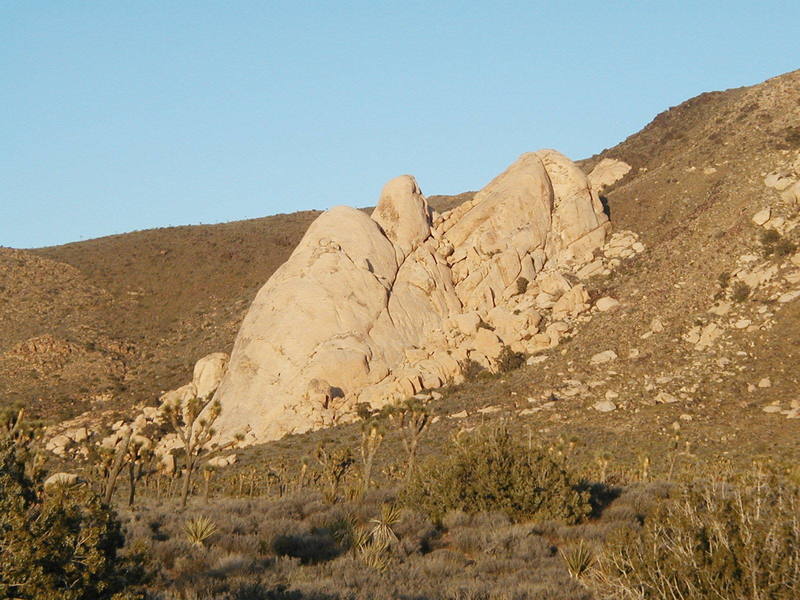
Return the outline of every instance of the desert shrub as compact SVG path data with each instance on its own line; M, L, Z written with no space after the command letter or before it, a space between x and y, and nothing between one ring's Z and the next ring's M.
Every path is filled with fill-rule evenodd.
M599 561L595 576L598 589L608 597L643 600L668 598L678 600L753 600L757 599L786 600L800 597L800 523L796 517L800 508L800 491L796 487L756 473L736 483L704 483L687 485L675 499L663 502L647 517L641 530L634 528L621 529Z
M276 538L273 543L273 551L279 556L287 556L300 559L302 564L311 564L332 559L339 554L339 548L331 533L326 530L314 530L307 533L296 535L283 535Z
M432 522L425 516L417 512L404 509L393 529L399 540L398 549L405 555L410 555L420 553L425 553L430 551L433 541L438 537L439 532Z
M719 273L718 280L719 285L722 289L726 289L729 286L731 277L731 273L727 271Z
M800 148L800 127L796 126L789 126L784 131L784 139L789 148Z
M443 457L432 457L417 471L401 497L406 505L423 511L439 523L448 511L459 510L469 513L499 511L516 521L531 519L558 519L572 524L581 520L592 510L588 493L579 489L579 484L567 470L564 462L542 448L537 447L529 448L516 440L505 427L483 431L454 441L452 449Z
M205 516L201 516L196 518L188 520L184 525L184 530L187 541L197 546L204 546L206 542L217 533L217 526L212 520Z
M736 282L733 287L731 297L735 302L744 302L750 295L752 290L751 290L750 286L743 282Z
M781 239L780 233L774 229L767 229L760 234L760 241L763 246L769 246L774 244Z
M470 380L474 379L481 375L485 370L485 369L481 364L476 361L472 359L467 359L464 363L462 369L463 374L466 380Z
M779 257L785 257L790 255L794 253L797 249L797 245L791 241L787 239L783 238L775 244L774 251L775 255Z
M760 237L760 241L762 245L762 252L765 257L772 256L781 258L788 256L794 253L797 247L793 242L781 236L779 232L773 229L769 229L761 233Z
M590 569L594 561L594 555L590 548L581 540L578 544L561 550L561 555L571 576L576 579L582 578Z
M498 372L505 373L517 369L524 365L526 359L523 353L512 351L509 346L505 345L502 350L498 358Z
M782 238L778 231L773 229L768 229L760 233L759 239L762 247L762 254L765 256L770 256L774 254L776 245Z
M32 479L26 475L19 445L9 438L0 439L0 597L27 599L57 598L61 600L98 600L110 598L132 598L140 596L130 590L145 579L141 561L117 554L124 542L120 524L113 511L88 488L51 488L45 494L40 478Z
M524 277L518 277L516 281L517 293L520 294L524 294L527 290L529 283L528 279Z

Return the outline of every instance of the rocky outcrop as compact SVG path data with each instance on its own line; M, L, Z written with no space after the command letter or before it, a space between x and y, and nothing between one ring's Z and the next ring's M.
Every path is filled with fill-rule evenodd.
M593 190L597 193L621 179L633 168L630 165L622 161L615 159L605 158L600 161L588 175L589 182Z
M534 353L554 346L574 325L570 322L589 309L589 298L579 279L608 269L601 252L611 227L593 185L573 162L553 149L524 154L469 201L439 216L431 212L414 178L406 174L387 183L372 215L347 207L335 207L317 218L291 256L259 291L239 330L228 369L216 394L224 409L217 424L223 437L248 428L250 441L262 441L331 424L346 415L361 401L376 407L459 380L470 360L494 370L505 347L517 352ZM613 260L634 254L635 237L618 238ZM549 314L549 325L540 331L543 313Z

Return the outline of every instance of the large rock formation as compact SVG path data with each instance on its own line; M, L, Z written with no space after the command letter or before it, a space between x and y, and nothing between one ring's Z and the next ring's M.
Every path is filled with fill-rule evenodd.
M568 320L588 308L588 296L574 278L564 278L561 271L584 272L604 243L611 227L595 191L577 166L558 152L545 150L523 155L468 202L441 216L431 212L413 176L401 176L387 183L372 216L348 207L335 207L317 218L291 256L260 290L241 326L227 370L216 396L224 407L218 425L223 437L247 429L251 440L263 441L333 423L360 401L377 406L458 380L470 360L493 369L504 347L530 353L554 346L571 325L556 321L540 332L541 312L552 308L558 319Z

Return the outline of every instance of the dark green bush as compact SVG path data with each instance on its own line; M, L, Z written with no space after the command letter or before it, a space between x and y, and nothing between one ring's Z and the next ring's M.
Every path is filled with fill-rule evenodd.
M518 294L524 294L527 290L529 284L529 280L524 277L518 277L516 281L517 291Z
M733 287L731 297L735 302L744 302L750 295L752 290L751 290L750 286L743 282L736 282Z
M642 530L624 529L610 542L610 548L601 558L595 577L601 597L620 599L659 600L666 598L681 600L788 600L800 597L800 524L797 519L800 509L800 492L796 486L778 482L758 474L734 483L704 483L687 486L675 499L659 505L646 519Z
M486 370L481 364L476 361L472 359L467 359L463 365L462 370L464 377L468 380L472 380L476 378L482 374Z
M112 510L87 488L52 488L45 494L40 478L32 479L27 476L22 458L25 449L10 438L0 439L0 598L26 599L91 600L131 598L141 597L129 590L144 579L141 562L121 557L118 553L124 542L120 524Z
M785 257L793 254L797 249L797 245L791 241L784 238L775 244L774 251L775 255L779 257Z
M498 371L501 373L505 373L519 368L525 364L526 356L522 353L512 351L509 346L505 345L502 350L498 358Z
M439 522L448 511L459 510L469 513L500 511L515 521L555 519L574 524L587 516L591 510L589 495L569 473L564 463L543 448L535 447L530 449L516 440L506 428L500 428L481 432L455 441L446 456L428 459L414 476L401 497L407 506L423 511Z

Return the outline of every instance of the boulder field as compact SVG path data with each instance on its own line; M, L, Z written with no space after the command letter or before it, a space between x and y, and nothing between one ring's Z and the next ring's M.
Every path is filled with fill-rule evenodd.
M430 209L415 179L407 174L388 181L371 216L360 210L339 205L318 216L292 254L259 291L242 324L216 396L224 408L217 424L222 438L244 431L251 442L265 441L333 424L352 415L358 402L377 407L460 380L473 362L494 371L505 352L532 354L553 347L574 326L570 321L589 308L589 297L579 280L608 268L601 254L611 229L598 194L600 189L626 174L628 165L603 163L601 172L587 177L575 163L553 149L524 154L469 201L441 215ZM634 254L635 238L615 234L606 257Z

